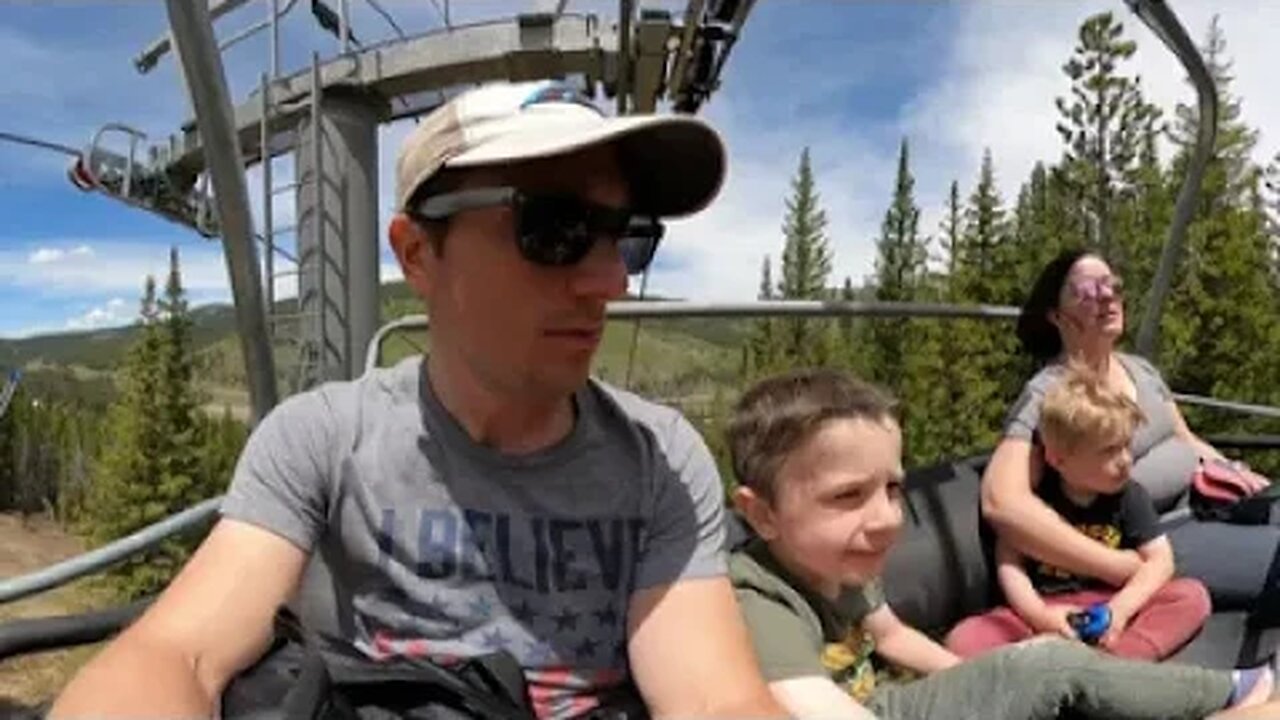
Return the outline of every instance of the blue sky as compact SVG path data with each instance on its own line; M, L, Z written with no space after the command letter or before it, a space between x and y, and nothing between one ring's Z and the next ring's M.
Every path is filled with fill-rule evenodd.
M784 195L802 147L811 147L835 256L835 275L861 278L872 270L875 235L890 192L898 142L909 136L925 232L933 232L950 180L969 191L984 147L991 147L1003 196L1010 200L1033 163L1059 154L1053 99L1068 88L1059 67L1069 55L1078 23L1089 13L1110 8L1122 17L1141 49L1133 64L1152 98L1168 109L1191 96L1174 61L1118 0L1047 3L1030 0L977 2L760 0L704 115L723 132L730 147L730 178L714 208L673 226L649 283L655 293L709 300L744 300L754 297L762 257L780 250ZM187 284L196 303L229 299L225 265L217 242L96 194L80 193L65 180L66 157L0 143L0 337L120 324L132 319L146 273L163 274L170 244L180 247ZM0 129L80 147L105 122L123 122L159 138L171 134L188 115L171 54L146 76L135 72L131 58L167 29L163 2L60 2L8 4L0 18ZM1280 151L1280 95L1271 91L1267 67L1274 67L1273 28L1280 27L1280 4L1266 0L1228 0L1216 3L1182 0L1175 5L1194 37L1200 38L1213 11L1219 12L1236 66L1236 91L1245 98L1245 118L1262 131L1260 159ZM302 0L284 26L286 70L303 66L312 50L333 53L334 40L317 29ZM243 100L265 65L265 36L230 49L224 58L234 99ZM453 0L456 23L554 4L551 0ZM440 25L429 0L381 0L411 34ZM406 130L403 124L382 129L381 176L387 190L396 146ZM218 22L218 34L224 37L264 16L260 0ZM360 11L353 24L361 39L386 37L386 26L358 0L350 1ZM598 10L611 18L613 2L572 0L570 10ZM382 239L385 277L398 274ZM643 6L681 7L679 0L648 0ZM278 215L292 214L286 197L275 205ZM251 196L259 177L250 173Z

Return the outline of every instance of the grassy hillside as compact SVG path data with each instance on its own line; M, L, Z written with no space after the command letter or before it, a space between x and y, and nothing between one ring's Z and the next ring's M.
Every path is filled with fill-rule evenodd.
M717 388L729 384L740 360L740 349L750 325L742 320L687 319L642 321L629 386L662 399L709 397ZM138 334L137 326L53 334L18 340L0 340L0 366L19 366L92 380L98 385L110 385L111 375ZM193 310L193 333L198 377L209 402L207 408L217 413L228 407L236 415L247 418L248 406L243 360L231 305L211 305ZM619 385L626 383L635 321L613 321L609 326L596 362L596 373ZM383 322L422 311L421 304L404 282L385 283L381 292ZM402 337L390 337L384 347L384 365L421 350L427 335L419 330ZM275 349L280 391L287 394L295 386L298 369L291 345L281 344ZM276 303L280 314L296 312L296 301Z
M137 333L136 325L118 328L48 334L24 339L0 340L0 367L47 365L82 368L92 371L108 371L117 367ZM192 313L194 346L198 355L205 357L203 369L215 375L208 379L243 385L243 373L238 356L233 363L231 358L239 353L235 332L234 310L229 304L196 307ZM737 348L745 334L745 324L740 321L691 319L687 320L645 321L640 341L661 343L664 338L673 339L678 346L687 340L728 348ZM404 282L384 283L381 292L383 321L422 312L421 304ZM295 312L296 301L288 300L276 304L277 312L284 314Z

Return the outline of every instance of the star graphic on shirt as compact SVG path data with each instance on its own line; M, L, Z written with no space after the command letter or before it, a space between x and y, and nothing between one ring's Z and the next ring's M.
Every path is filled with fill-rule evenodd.
M485 648L489 650L498 650L506 648L509 642L508 638L502 633L500 628L495 627L482 636L480 644Z
M576 646L574 651L579 658L583 659L594 656L599 643L589 638L584 638L581 643Z
M594 611L593 614L601 627L612 627L618 622L618 618L612 603L611 602L602 609Z
M527 601L522 599L511 611L511 616L521 623L528 625L537 617L537 615Z
M555 660L555 655L551 647L548 643L537 640L527 642L526 657L526 662L531 665L545 665L550 663Z
M428 599L427 604L438 613L441 617L449 617L451 613L449 603L439 593L435 593Z
M554 616L557 631L575 630L579 615L575 613L569 608L564 608L559 615Z
M491 616L492 610L492 605L487 597L479 596L472 599L468 604L468 608L473 616L479 619L487 619Z

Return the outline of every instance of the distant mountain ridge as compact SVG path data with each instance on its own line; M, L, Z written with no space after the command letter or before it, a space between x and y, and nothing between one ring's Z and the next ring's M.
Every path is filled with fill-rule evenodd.
M137 323L128 326L53 333L18 339L0 339L0 367L46 366L78 367L107 373L118 366L139 332ZM230 385L242 385L242 372L234 309L230 304L212 304L193 308L193 348L212 380ZM646 321L641 334L641 344L658 343L667 353L685 346L691 352L736 352L745 336L747 326L744 322L709 319L690 319L677 321ZM422 313L421 304L404 281L383 283L381 297L383 323L409 314ZM277 311L283 314L296 312L296 299L276 302ZM610 346L624 340L616 332L611 334ZM654 301L668 298L650 297Z

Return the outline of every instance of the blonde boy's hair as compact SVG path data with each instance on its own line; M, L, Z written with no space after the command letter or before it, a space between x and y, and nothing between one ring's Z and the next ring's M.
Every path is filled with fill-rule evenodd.
M1082 363L1071 361L1062 378L1047 393L1042 404L1039 431L1044 443L1065 452L1069 452L1086 444L1101 443L1131 437L1145 416L1136 402L1123 393L1111 390L1097 373Z

